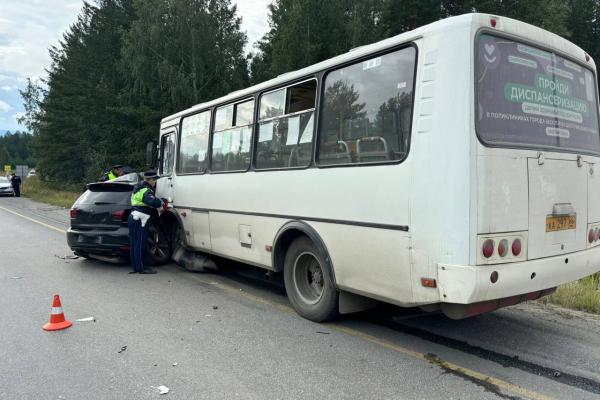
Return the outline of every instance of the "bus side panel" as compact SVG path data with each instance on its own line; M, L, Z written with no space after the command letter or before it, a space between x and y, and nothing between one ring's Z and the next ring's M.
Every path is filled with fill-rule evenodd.
M414 302L423 304L440 302L439 290L421 285L421 278L437 279L438 263L467 264L469 259L469 242L471 191L470 177L472 168L470 122L472 107L469 88L472 79L470 29L466 27L441 34L428 36L420 41L419 46L421 56L417 73L417 87L411 145L410 159L412 170L412 179L410 193L410 208L411 260L413 264L412 278Z
M211 211L210 214L210 231L212 242L212 251L218 254L259 265L270 269L272 268L271 252L266 251L265 246L272 246L274 238L282 225L287 221L286 219Z
M337 283L339 288L378 299L401 305L412 305L411 271L409 254L410 240L408 233L402 231L324 223L314 223L309 224L314 227L325 243L331 258Z

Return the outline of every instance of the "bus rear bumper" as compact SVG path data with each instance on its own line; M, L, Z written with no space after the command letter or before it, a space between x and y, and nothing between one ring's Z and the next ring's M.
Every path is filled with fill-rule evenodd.
M480 266L470 266L438 264L438 287L441 303L470 304L487 302L497 303L497 308L540 297L550 293L558 286L592 274L600 270L600 246L577 252L563 255L521 262ZM493 284L492 273L497 273L497 280ZM484 304L479 305L485 308Z

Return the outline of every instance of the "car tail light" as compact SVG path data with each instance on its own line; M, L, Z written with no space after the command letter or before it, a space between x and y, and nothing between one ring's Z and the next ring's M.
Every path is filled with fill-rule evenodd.
M70 218L72 219L76 219L77 217L77 213L78 215L77 209L73 208L71 208L70 211Z
M120 222L124 221L126 210L120 210L112 212L112 216L114 221L120 221Z
M493 18L490 18L490 26L493 28L495 28L497 24L497 19Z
M594 229L590 229L588 235L588 241L590 244L594 242L596 239L596 232L595 234Z
M503 239L499 242L498 247L498 253L500 257L504 257L507 255L508 251L508 240L504 239Z
M491 239L487 239L483 244L482 248L482 252L484 256L484 257L489 258L493 255L494 249L494 241Z
M586 62L589 62L590 60L590 55L586 53L585 52L585 56Z
M521 252L522 248L521 240L517 238L512 243L512 254L515 256L519 256Z

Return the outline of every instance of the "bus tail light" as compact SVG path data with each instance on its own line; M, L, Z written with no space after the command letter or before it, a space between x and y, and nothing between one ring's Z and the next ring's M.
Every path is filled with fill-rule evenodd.
M500 257L504 257L507 255L508 251L508 240L504 239L503 239L499 242L498 247L498 254Z
M494 251L494 242L492 239L488 239L483 243L482 250L483 255L485 258L489 258L493 255Z
M593 247L599 245L600 245L600 223L594 223L592 224L588 224L588 226L587 247Z
M516 238L513 242L511 248L512 246L512 254L516 257L520 255L522 249L521 240L518 238Z
M478 235L478 241L479 253L477 256L477 264L488 264L503 263L521 261L525 261L527 257L527 231L516 232Z
M421 278L421 283L423 287L435 288L437 287L436 280L432 278Z

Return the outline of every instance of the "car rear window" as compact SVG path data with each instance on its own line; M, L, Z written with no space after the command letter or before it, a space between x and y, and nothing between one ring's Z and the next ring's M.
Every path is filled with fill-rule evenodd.
M130 204L130 199L133 188L133 186L120 184L119 185L111 184L93 184L89 186L87 191L83 193L77 201L76 204L111 204L126 205Z
M477 127L480 138L486 143L500 146L556 149L575 152L600 153L600 142L596 85L594 73L583 65L567 59L550 51L531 46L512 39L482 34L477 41L476 81L477 95Z

